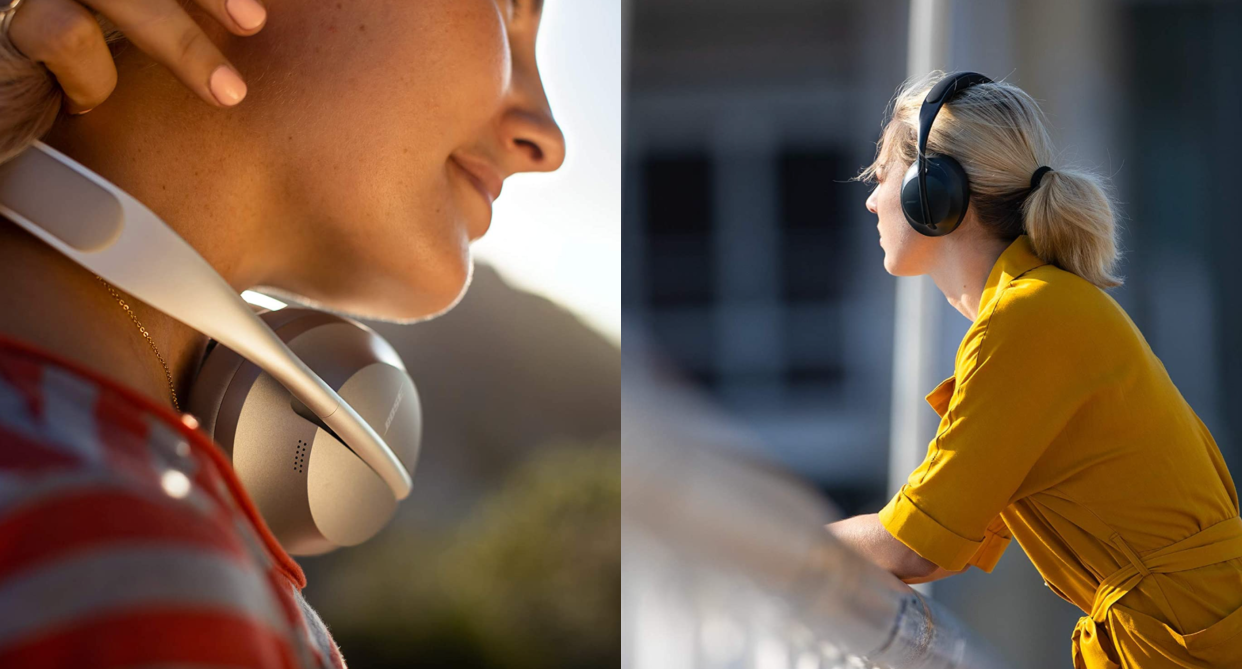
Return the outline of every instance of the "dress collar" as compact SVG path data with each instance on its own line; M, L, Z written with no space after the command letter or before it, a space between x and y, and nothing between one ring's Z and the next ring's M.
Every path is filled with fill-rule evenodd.
M1035 268L1047 264L1034 253L1027 235L1019 235L1002 253L992 268L981 296L978 314L984 314L987 306L996 298L999 291L1013 279ZM944 416L956 387L956 374L946 379L926 396L926 400L940 416Z
M1001 287L1006 285L1013 279L1037 267L1047 264L1034 253L1028 235L1021 235L1014 240L1010 244L997 260L991 271L987 280L979 302L978 313L983 314L986 307L996 297Z

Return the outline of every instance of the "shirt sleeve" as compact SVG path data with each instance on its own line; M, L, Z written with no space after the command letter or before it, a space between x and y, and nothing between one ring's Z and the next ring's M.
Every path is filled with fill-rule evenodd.
M1012 536L1004 522L998 516L985 530L985 536L982 543L969 560L968 564L978 567L987 573L991 573L999 561L1011 540Z
M1010 539L998 514L1021 496L1019 490L1030 471L1089 395L1091 383L1071 329L1060 324L1067 315L1011 286L967 334L958 353L955 387L937 434L929 445L926 458L879 514L880 521L894 537L929 561L953 572L974 564L990 572Z

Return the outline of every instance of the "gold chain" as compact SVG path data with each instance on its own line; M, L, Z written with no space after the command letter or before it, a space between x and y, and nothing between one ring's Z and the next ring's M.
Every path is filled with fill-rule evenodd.
M153 351L163 368L168 382L173 406L179 413L180 410L174 384L169 367L158 350L152 337L141 323L131 308L111 285L97 274L96 277L119 304L136 326Z

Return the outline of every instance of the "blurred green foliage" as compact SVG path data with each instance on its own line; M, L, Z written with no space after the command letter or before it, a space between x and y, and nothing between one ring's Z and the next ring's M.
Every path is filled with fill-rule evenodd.
M620 461L616 438L599 445L563 444L540 450L513 473L502 488L487 497L455 531L437 536L392 531L353 551L326 578L312 583L305 593L328 625L351 669L424 666L498 669L573 668L620 666Z

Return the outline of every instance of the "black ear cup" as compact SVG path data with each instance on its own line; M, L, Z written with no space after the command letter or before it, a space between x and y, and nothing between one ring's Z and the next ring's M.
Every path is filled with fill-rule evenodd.
M919 126L917 138L917 157L904 175L901 187L901 203L904 215L913 229L926 236L944 236L955 230L963 219L969 203L970 191L966 173L956 159L946 155L932 157L927 155L927 142L938 111L957 94L973 86L994 82L982 74L963 72L947 76L932 87L919 110Z
M969 201L970 193L968 178L960 163L948 155L925 158L926 172L926 208L920 196L917 159L909 168L904 176L901 188L901 206L906 219L914 230L926 236L944 236L955 230L964 218ZM930 218L925 221L925 207Z

